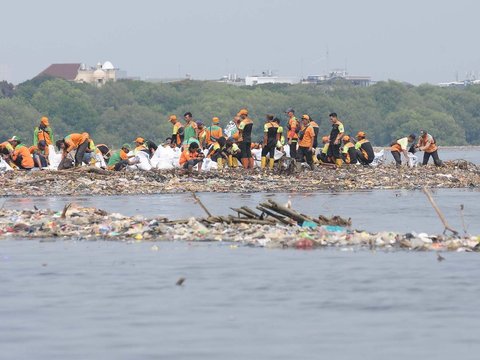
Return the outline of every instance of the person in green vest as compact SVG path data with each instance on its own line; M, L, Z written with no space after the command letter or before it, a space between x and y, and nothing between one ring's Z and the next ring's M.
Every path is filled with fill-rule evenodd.
M186 121L184 128L184 144L188 144L187 143L190 138L194 138L198 139L198 132L197 125L193 119L192 113L187 111L184 115L185 123Z
M134 160L129 160L128 152L129 153L131 149L131 148L129 144L123 144L120 150L115 152L110 158L107 165L107 169L109 170L120 171L124 169L129 165L133 165L134 164Z

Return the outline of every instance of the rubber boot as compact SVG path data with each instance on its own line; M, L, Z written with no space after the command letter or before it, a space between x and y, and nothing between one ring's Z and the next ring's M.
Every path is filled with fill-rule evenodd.
M269 166L270 170L273 170L274 166L275 160L276 159L273 158L269 159Z
M261 168L262 170L265 169L267 161L267 158L265 157L261 157Z
M343 163L343 160L341 159L337 159L336 158L335 163L337 167L338 168L342 167Z
M319 162L319 161L316 154L315 155L315 150L312 155L312 159L314 164L318 164Z
M217 165L218 169L222 169L223 167L223 158L218 158L217 161Z
M230 155L228 157L228 165L231 169L233 166L233 157L234 156Z
M232 164L233 168L237 168L239 164L238 163L238 159L236 157L232 157Z
M252 169L254 168L254 159L253 157L248 159L249 160L248 165L249 163L249 168Z

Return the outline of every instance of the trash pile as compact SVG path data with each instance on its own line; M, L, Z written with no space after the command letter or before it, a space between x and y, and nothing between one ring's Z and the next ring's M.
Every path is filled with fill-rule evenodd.
M258 169L248 172L236 169L217 170L187 175L180 169L118 172L107 171L94 167L84 167L61 171L38 171L34 172L12 171L0 174L0 196L43 196L66 195L117 195L173 193L194 191L199 192L235 192L239 193L256 192L298 192L366 190L371 189L419 189L424 186L432 188L473 188L480 187L480 166L464 161L447 161L445 167L439 168L431 166L398 169L393 165L384 165L375 167L347 166L337 169L320 166L313 171L301 170L294 173L263 172Z
M45 241L55 241L55 239L78 240L115 240L135 242L142 241L217 241L237 243L257 247L307 249L333 247L348 250L361 248L393 250L397 249L451 251L480 251L480 237L434 236L421 233L401 234L389 232L374 233L352 230L350 226L330 225L328 221L339 221L334 219L326 219L309 217L275 203L270 202L258 205L268 212L261 212L262 219L254 219L246 208L235 209L245 211L248 216L238 212L238 216L217 217L213 216L203 219L194 218L171 221L165 218L146 218L139 216L130 217L93 208L85 208L67 204L61 213L49 210L0 210L0 239L18 238L23 239L41 239ZM339 218L347 224L348 220Z

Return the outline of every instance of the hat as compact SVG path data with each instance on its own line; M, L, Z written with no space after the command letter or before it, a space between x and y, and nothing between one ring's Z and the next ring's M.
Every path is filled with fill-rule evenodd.
M414 140L416 139L416 135L412 133L413 134L411 134L408 136Z
M47 144L45 140L40 140L38 143L39 148L40 146L45 147L47 146Z
M129 151L131 148L130 144L126 143L124 144L123 144L121 148L123 149L124 148L128 149Z
M203 121L199 120L197 122L196 120L196 125L199 126L204 126L204 125Z
M175 115L170 115L169 118L170 121L175 120L176 121L177 120L177 116Z
M349 142L350 140L350 136L346 135L344 136L343 136L342 140L345 142Z
M219 123L219 121L220 121L218 117L213 117L212 120L213 123Z
M48 118L44 116L44 117L41 118L41 124L43 124L45 126L49 126L49 120Z
M295 112L293 108L289 108L284 112L287 113L291 112L294 113Z
M359 131L356 136L358 138L364 138L366 137L366 133L362 131Z
M143 138L139 137L137 137L134 142L137 143L143 144L145 140Z
M11 136L13 137L8 140L9 142L14 141L15 141L19 143L21 143L21 141L19 137L17 136Z
M311 120L310 116L306 114L305 114L300 118L310 121Z
M248 115L248 110L246 109L241 109L238 113L237 115L241 116L244 115Z

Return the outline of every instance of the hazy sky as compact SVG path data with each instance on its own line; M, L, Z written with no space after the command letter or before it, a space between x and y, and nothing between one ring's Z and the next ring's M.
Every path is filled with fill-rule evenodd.
M129 74L146 78L183 77L187 72L197 79L214 79L228 73L237 73L243 76L271 69L282 75L295 76L324 73L327 68L347 68L351 75L370 75L375 80L395 79L417 84L425 82L435 83L454 80L457 72L461 80L468 71L480 72L480 41L479 34L480 2L473 0L440 1L428 0L365 0L361 1L347 0L316 1L312 0L208 0L132 1L92 0L66 1L54 0L32 1L16 0L2 3L2 34L0 38L0 78L18 83L36 75L51 63L66 62L86 63L91 65L108 60Z

